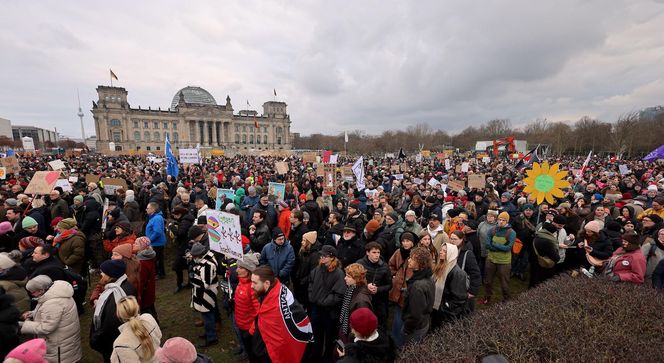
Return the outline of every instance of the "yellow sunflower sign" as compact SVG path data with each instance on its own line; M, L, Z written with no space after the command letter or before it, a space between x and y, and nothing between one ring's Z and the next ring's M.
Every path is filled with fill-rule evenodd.
M559 171L559 164L554 164L550 166L546 161L541 164L535 162L532 169L526 171L527 177L523 180L526 185L524 192L531 194L536 200L539 205L545 200L550 203L555 203L555 198L563 198L564 194L561 189L569 187L569 183L564 179L567 175L567 171Z

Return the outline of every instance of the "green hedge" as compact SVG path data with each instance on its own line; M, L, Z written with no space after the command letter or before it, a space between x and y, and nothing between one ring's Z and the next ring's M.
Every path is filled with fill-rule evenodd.
M573 278L564 274L522 294L512 301L495 305L477 312L469 318L448 325L429 335L423 342L405 347L398 359L402 362L475 362L490 354L503 354L510 362L664 362L664 296L652 289L625 283L616 283L603 279Z

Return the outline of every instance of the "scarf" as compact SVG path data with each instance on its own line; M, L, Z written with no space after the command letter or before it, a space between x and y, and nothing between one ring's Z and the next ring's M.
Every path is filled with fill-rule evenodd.
M55 236L53 241L53 245L56 249L58 251L63 241L69 238L77 233L78 231L77 227L76 227L66 230Z
M348 286L345 292L343 300L341 312L340 317L340 321L342 328L343 334L348 335L350 330L349 327L349 323L350 307L352 299L356 286Z
M101 326L101 316L106 303L107 303L109 297L112 295L117 306L118 301L127 295L121 287L121 284L127 279L127 275L125 274L114 282L106 284L102 293L97 301L94 312L93 318L93 322L95 331L99 330Z
M432 239L435 239L437 235L441 232L443 232L443 228L442 225L440 225L434 230L431 229L429 225L427 225L427 231L431 236Z
M443 294L447 277L449 273L456 265L457 259L459 255L459 251L457 246L450 243L446 243L447 251L445 263L445 270L440 278L434 275L435 291L434 299L434 303L433 307L438 310L441 304Z

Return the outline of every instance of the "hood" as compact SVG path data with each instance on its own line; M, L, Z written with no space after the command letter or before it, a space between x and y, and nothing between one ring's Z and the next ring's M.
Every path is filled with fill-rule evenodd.
M39 299L39 301L43 301L55 298L69 298L73 297L74 292L73 288L70 283L62 280L56 280L50 288Z
M156 257L156 252L150 247L146 249L141 251L137 254L137 258L140 260L150 260Z
M27 279L27 273L23 267L19 265L16 265L6 271L3 275L0 275L0 280L11 281L23 281Z
M94 198L90 197L86 199L83 204L87 212L88 211L98 211L101 207L101 206Z

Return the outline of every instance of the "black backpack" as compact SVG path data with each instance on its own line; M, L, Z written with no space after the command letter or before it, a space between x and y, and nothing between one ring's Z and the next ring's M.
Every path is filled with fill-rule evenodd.
M84 306L87 289L87 284L85 279L79 274L67 267L65 267L64 270L68 282L72 285L74 292L73 298L76 304L79 315L83 314L84 310Z

